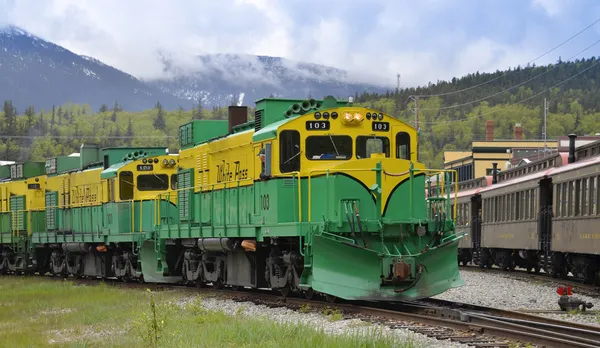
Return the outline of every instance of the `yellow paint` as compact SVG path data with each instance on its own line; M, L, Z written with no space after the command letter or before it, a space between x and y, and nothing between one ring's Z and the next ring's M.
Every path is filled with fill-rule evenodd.
M500 234L499 233L498 238L503 239L514 239L515 235L512 233L502 233L504 234Z
M369 187L375 184L375 173L372 169L381 161L383 170L382 179L382 188L383 208L393 188L399 183L409 177L410 161L396 158L396 133L406 132L410 138L410 160L414 162L414 170L426 170L422 163L415 162L418 142L416 131L413 127L388 115L376 122L388 122L387 130L379 131L372 131L372 120L367 120L365 116L369 109L357 107L340 107L326 110L329 114L338 113L338 119L328 118L330 126L328 130L306 130L306 121L317 121L312 112L292 119L278 128L277 137L256 143L252 142L253 130L245 131L180 151L179 162L182 169L194 169L194 192L252 185L254 180L259 180L262 168L259 154L267 144L271 144L271 177L297 177L308 178L308 189L310 198L311 180L315 177L340 172L350 175ZM306 155L306 137L317 135L323 136L332 135L346 135L352 138L352 158L341 160L318 160L308 159ZM281 133L287 130L299 131L300 138L300 171L291 173L281 173L279 141ZM356 140L358 136L367 136L388 137L391 157L385 157L385 154L375 154L369 158L356 159Z
M544 148L544 141L532 140L496 140L492 141L476 141L472 142L472 147L497 147L508 148L531 149ZM558 141L547 140L547 148L556 148L558 145Z
M600 240L600 233L588 233L584 234L580 234L580 239L581 239Z
M457 160L466 158L471 156L471 151L445 151L444 154L444 164L451 162L457 161Z
M126 199L122 200L119 194L120 190L120 174L124 172L131 172L133 175L132 182L134 186L133 201L150 201L155 199L158 195L162 195L162 199L167 199L166 193L175 192L179 155L162 155L151 157L158 159L158 163L152 163L153 166L151 171L142 171L138 170L138 165L144 165L142 158L131 162L118 169L117 178L106 180L105 178L103 187L107 192L105 196L109 200L108 195L110 180L114 180L114 198L116 202L128 202L132 199ZM139 177L143 175L166 175L167 179L166 185L167 189L141 190L138 189ZM178 198L176 194L167 195L172 203L176 203ZM163 163L166 159L167 164ZM171 164L172 159L175 163ZM98 177L101 176L99 171Z

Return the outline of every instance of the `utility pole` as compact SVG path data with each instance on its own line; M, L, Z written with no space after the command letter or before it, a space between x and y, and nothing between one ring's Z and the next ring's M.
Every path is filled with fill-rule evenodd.
M544 98L544 127L543 131L544 145L544 158L546 157L547 149L547 105L546 98Z
M418 132L419 128L418 111L418 96L411 96L410 98L414 101L415 105L413 111L414 109L415 115L415 127L417 130Z

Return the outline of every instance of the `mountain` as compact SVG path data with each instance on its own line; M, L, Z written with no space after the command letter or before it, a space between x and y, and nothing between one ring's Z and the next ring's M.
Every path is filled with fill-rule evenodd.
M140 110L151 108L159 99L165 108L190 107L191 103L164 92L141 81L127 74L90 57L78 55L64 48L44 40L14 26L0 29L0 98L13 100L13 104L23 109L28 105L35 105L38 109L43 108L47 109L68 102L90 105L93 109L97 109L103 104L112 105L116 100L126 110Z
M116 100L125 110L136 111L152 108L159 100L165 109L172 110L180 107L191 109L200 99L205 107L230 105L234 102L251 105L258 99L271 96L295 98L304 98L310 95L316 98L332 95L343 98L364 92L381 93L384 88L360 84L346 83L349 75L343 70L313 64L293 62L282 58L274 57L225 54L198 56L193 65L181 66L160 52L157 57L164 65L164 78L144 81L90 57L79 55L53 43L44 40L17 27L11 26L0 29L0 99L13 101L14 105L22 109L29 105L46 109L69 102L77 104L89 104L95 111L103 104L112 105Z
M165 78L148 81L150 85L180 98L194 101L202 100L203 105L222 106L241 101L245 104L250 104L259 99L271 96L287 98L305 98L310 95L314 98L322 98L328 95L344 98L363 92L378 93L386 92L384 87L358 83L346 82L350 80L347 72L343 70L315 64L296 62L278 57L235 54L218 54L197 56L192 66L183 68L161 53L160 57L164 65Z

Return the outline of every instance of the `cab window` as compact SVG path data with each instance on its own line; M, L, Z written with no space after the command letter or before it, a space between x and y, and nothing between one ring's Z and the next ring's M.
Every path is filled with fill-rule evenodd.
M137 189L140 191L150 191L167 190L169 187L169 180L168 175L164 174L145 174L143 175L138 175L137 180Z
M119 196L120 200L129 200L133 199L134 191L134 184L133 173L129 171L126 171L119 173Z
M389 138L385 137L378 137L358 136L356 143L356 153L358 159L366 158L370 158L372 153L381 153L385 154L385 157L390 157L390 143Z
M178 176L177 174L172 174L171 177L171 190L177 190Z
M410 148L410 136L408 133L404 132L399 132L396 136L396 158L401 159L410 160L411 151Z
M352 158L352 138L349 136L336 136L327 135L323 136L309 136L306 140L306 157L310 160L346 160Z
M283 173L298 171L300 170L300 155L301 151L300 146L300 135L298 131L292 130L285 130L280 133L280 172Z

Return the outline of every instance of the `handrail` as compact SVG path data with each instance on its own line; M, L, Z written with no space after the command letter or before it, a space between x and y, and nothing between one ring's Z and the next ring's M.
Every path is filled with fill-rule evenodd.
M457 170L451 169L421 169L417 168L412 171L419 172L427 172L439 174L440 173L453 173L456 175L453 177L458 177L458 173ZM454 216L453 220L457 219L456 218L457 207L458 185L458 181L454 181L455 190L454 193L453 216ZM446 185L445 174L441 181L441 185L438 185L438 187L441 187L441 196L444 197L444 188ZM448 200L449 198L450 192L448 192Z

